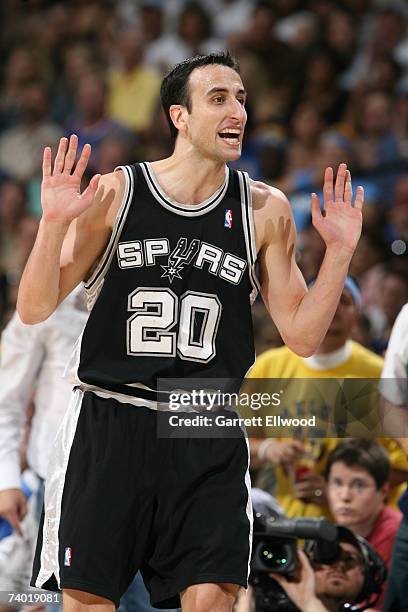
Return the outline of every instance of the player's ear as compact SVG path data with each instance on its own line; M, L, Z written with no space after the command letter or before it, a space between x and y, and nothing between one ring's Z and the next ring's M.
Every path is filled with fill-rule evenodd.
M169 109L169 114L171 119L173 123L177 129L181 134L186 134L188 124L187 120L188 114L187 108L182 105L171 105Z

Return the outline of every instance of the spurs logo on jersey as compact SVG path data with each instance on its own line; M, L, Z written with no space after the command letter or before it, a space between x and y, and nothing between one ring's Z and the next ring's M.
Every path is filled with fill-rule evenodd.
M184 266L190 264L199 247L199 240L196 239L192 240L187 248L187 238L180 238L175 248L169 256L167 265L161 265L164 271L161 277L168 277L171 284L175 276L176 277L182 279L180 273Z
M230 253L223 251L220 247L195 239L188 242L187 238L180 237L174 249L170 252L170 244L167 238L148 239L143 241L138 240L118 243L117 254L120 269L125 269L159 265L164 271L160 276L168 279L171 284L175 278L182 278L181 274L184 268L191 264L195 267L206 271L232 284L239 284L243 276L247 263L244 259ZM167 264L160 264L155 260L167 256Z

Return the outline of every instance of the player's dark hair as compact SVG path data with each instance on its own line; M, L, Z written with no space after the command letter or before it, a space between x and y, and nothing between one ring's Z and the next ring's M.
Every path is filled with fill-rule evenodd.
M178 131L170 116L169 110L172 105L181 105L186 107L189 113L191 110L191 99L189 89L189 78L194 69L210 65L222 65L231 68L240 74L239 64L235 58L231 56L228 51L222 51L204 55L199 55L185 60L179 63L172 68L163 79L161 86L160 94L162 106L169 124L172 140L177 139Z
M343 441L330 453L324 473L326 480L328 480L331 469L334 463L340 462L349 467L357 466L363 468L372 476L375 481L378 490L389 480L390 470L390 462L387 454L384 448L374 440L367 438L357 438Z

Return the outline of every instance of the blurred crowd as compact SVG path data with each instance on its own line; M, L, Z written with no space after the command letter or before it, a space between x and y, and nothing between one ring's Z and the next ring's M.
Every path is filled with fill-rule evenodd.
M41 164L43 145L55 146L61 134L78 133L80 144L91 142L93 149L90 172L110 172L117 164L161 158L171 151L168 129L158 101L161 76L175 63L194 54L227 48L240 60L243 81L248 91L248 120L243 156L237 165L252 176L281 188L289 196L299 235L298 248L299 264L306 278L316 275L325 248L310 223L310 192L321 192L324 167L347 161L355 182L365 187L364 232L350 270L361 286L363 303L362 316L353 333L360 342L380 353L385 350L390 329L403 303L408 300L407 244L408 240L408 177L405 172L408 158L408 76L407 5L404 1L364 0L281 0L255 2L250 0L208 0L205 4L178 0L73 0L69 2L8 0L2 3L0 138L0 320L4 326L14 308L19 277L33 241L41 212L40 199ZM260 349L282 342L260 308L256 315Z
M55 148L61 135L78 134L80 147L88 141L93 147L87 182L92 174L110 172L118 165L166 157L172 150L167 123L160 106L159 93L161 79L170 67L189 56L228 48L240 61L243 82L248 92L248 120L242 158L232 165L284 191L290 201L298 232L297 261L307 281L316 276L324 255L324 244L310 221L310 192L321 196L324 168L346 162L352 174L354 187L361 183L365 188L364 230L349 270L358 288L345 293L320 355L341 351L350 339L382 357L385 353L393 325L408 296L408 6L404 0L208 0L204 2L166 0L8 0L0 4L2 24L0 80L0 331L13 315L20 276L35 239L41 212L40 193L42 153L45 144ZM408 475L408 461L396 442L384 441L380 450L374 448L372 462L360 461L360 450L336 460L339 464L364 469L378 508L375 520L384 514L389 491L384 486L395 487L393 505ZM364 353L353 344L354 367L339 375L332 362L302 362L283 352L270 353L254 367L258 377L353 376L380 377L383 364L379 357ZM276 494L287 516L336 516L328 505L326 462L338 443L334 442L312 461L320 466L310 483L285 499L264 473L263 487ZM282 468L306 452L298 441L281 447L266 440L251 444L254 472L265 463ZM260 301L253 306L257 354L284 344ZM376 461L385 466L383 480L376 482ZM302 501L302 509L288 511L291 503ZM394 535L402 516L393 519ZM273 478L280 480L275 468Z

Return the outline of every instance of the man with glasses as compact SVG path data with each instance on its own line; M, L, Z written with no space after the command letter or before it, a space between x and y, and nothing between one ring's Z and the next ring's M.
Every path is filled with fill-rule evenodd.
M389 484L390 463L384 448L374 440L368 439L349 439L339 444L331 454L328 459L326 470L327 490L330 509L336 523L348 527L356 534L364 537L368 542L383 558L388 568L390 563L394 541L401 519L401 512L386 506ZM383 598L382 594L379 604L381 608Z

